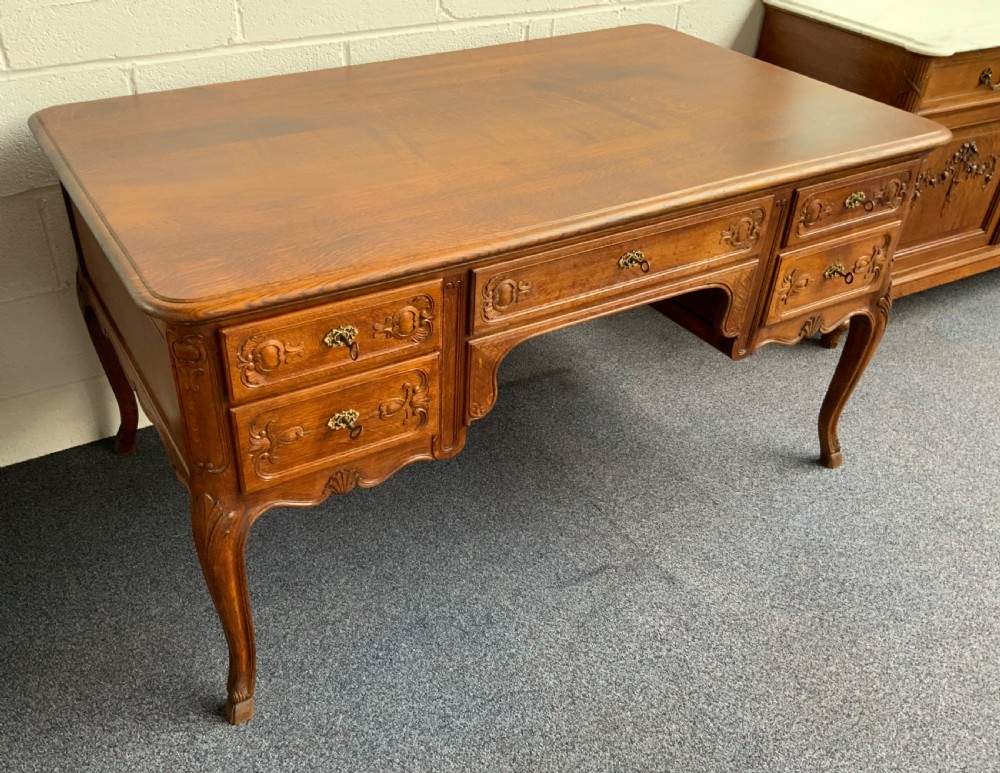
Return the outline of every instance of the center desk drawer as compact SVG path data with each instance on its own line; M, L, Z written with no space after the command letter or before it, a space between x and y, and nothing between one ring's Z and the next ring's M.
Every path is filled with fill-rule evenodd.
M768 307L767 324L773 324L808 312L818 307L833 304L854 296L872 292L881 288L887 279L891 257L899 230L899 222L881 228L849 236L814 247L780 253Z
M222 333L230 391L234 401L257 398L281 390L365 370L401 355L412 357L437 350L440 344L440 322L436 319L441 305L441 281L432 281L332 303L223 329Z
M240 469L245 491L254 491L283 480L348 463L383 448L423 436L428 438L437 433L440 400L438 355L434 355L374 371L356 377L229 409L240 454Z
M485 332L511 321L539 315L589 296L609 295L626 287L708 270L718 264L760 255L770 225L773 197L769 196L741 204L679 218L666 224L645 227L606 240L604 245L583 251L557 250L496 266L475 270L475 301L474 332Z

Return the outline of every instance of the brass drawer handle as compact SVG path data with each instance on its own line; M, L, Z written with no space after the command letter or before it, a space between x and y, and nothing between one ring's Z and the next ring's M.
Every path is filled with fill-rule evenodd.
M352 360L358 360L359 348L356 339L358 335L358 329L351 325L347 325L331 329L323 338L323 343L330 348L349 347L350 356Z
M838 276L844 277L844 282L849 285L853 283L855 275L854 276L854 271L847 271L842 263L835 263L827 268L824 274L824 279L832 279Z
M618 266L622 269L628 269L636 266L640 266L642 273L648 273L650 269L649 261L645 258L644 253L640 250L631 250L622 255L618 260Z
M352 440L356 439L362 434L363 426L356 423L360 417L360 413L356 410L352 409L348 409L335 414L327 421L327 426L333 431L344 429L349 429L349 436Z
M981 74L979 80L979 85L984 86L994 91L1000 90L1000 81L993 83L992 81L993 73L991 68L987 67Z
M865 204L867 197L865 191L857 191L852 193L845 199L844 206L848 209L853 209Z

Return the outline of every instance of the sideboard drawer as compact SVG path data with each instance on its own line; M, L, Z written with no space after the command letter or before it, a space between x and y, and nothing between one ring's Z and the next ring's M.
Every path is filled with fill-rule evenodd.
M718 264L760 254L770 225L773 197L768 196L738 205L715 210L636 230L602 246L578 252L557 251L503 264L503 268L485 267L474 271L474 332L482 332L512 321L542 314L567 304L577 304L588 296L602 297L628 286L708 269Z
M919 164L909 163L848 178L801 188L795 192L792 214L784 244L788 246L827 236L834 232L868 222L898 217L897 211L908 199L913 187Z
M348 462L419 435L430 437L437 433L440 398L438 355L433 355L345 380L230 409L240 455L240 469L244 491L258 490L279 481Z
M773 324L809 311L818 306L838 302L851 296L865 294L881 287L887 279L889 264L899 230L899 222L887 227L849 236L834 242L808 248L785 252L780 255L768 304L767 324Z
M923 90L920 106L924 108L939 106L944 107L942 103L957 102L964 106L993 101L1000 101L1000 89L993 90L990 85L1000 83L1000 47L986 50L955 55L951 57L936 59L932 63L928 78Z
M441 284L438 280L360 297L222 329L230 393L234 400L253 399L274 391L275 386L288 387L315 381L332 375L336 377L370 367L379 360L403 353L412 356L438 349L440 342L440 325L436 319L441 303Z

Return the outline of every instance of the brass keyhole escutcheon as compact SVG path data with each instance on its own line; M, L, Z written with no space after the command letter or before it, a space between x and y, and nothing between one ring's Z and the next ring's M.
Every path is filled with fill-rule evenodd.
M852 193L845 199L844 206L848 209L853 209L865 204L867 197L865 191L857 191Z
M631 250L622 255L618 260L618 266L622 269L627 269L638 266L643 273L648 273L650 269L650 264L641 250Z
M843 277L845 284L851 285L854 280L854 271L847 271L842 263L835 263L827 268L824 273L824 278L828 279L832 279L839 276Z
M358 329L351 325L346 325L331 329L323 338L323 343L327 346L331 348L347 347L352 360L357 360L359 355L359 347L356 341L358 334Z
M978 85L986 87L994 91L1000 90L1000 79L995 83L992 82L993 72L991 68L988 67L981 73Z
M352 440L356 439L363 433L363 426L356 423L360 417L360 413L356 410L352 409L348 409L335 414L328 420L327 425L332 431L336 431L347 428L349 436Z

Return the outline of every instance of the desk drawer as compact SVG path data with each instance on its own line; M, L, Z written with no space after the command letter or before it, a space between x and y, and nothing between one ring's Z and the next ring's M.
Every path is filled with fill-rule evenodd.
M954 101L965 106L1000 100L1000 89L993 90L990 85L1000 83L1000 47L983 51L971 52L934 60L924 87L920 105L921 108L933 107Z
M705 270L718 264L759 254L766 241L771 218L773 197L766 197L735 206L718 209L640 229L609 239L601 246L583 251L558 250L505 264L503 268L487 267L475 270L475 298L474 331L483 332L516 320L539 315L590 296L605 296L632 286Z
M768 306L767 324L773 324L812 310L817 307L838 302L852 296L865 294L882 287L887 278L892 251L895 247L899 226L898 222L889 226L844 238L837 241L814 247L785 252L780 255Z
M337 377L369 368L396 355L414 356L436 350L440 343L440 327L436 317L441 304L441 281L433 281L347 300L223 329L222 334L231 393L234 400L255 399L273 391L275 387L290 388L332 376Z
M437 433L440 397L439 380L439 361L437 355L366 373L361 376L230 409L232 421L240 451L240 467L244 491L259 490L273 483L325 468L344 464L388 446L423 435L428 437Z
M898 218L897 212L911 194L918 167L918 163L911 163L798 189L795 193L791 220L784 243L788 247L869 222Z

